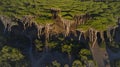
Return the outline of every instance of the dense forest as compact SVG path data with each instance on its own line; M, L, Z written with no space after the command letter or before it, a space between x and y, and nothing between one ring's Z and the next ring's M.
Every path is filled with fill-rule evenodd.
M118 0L1 0L0 3L0 67L120 67L120 1Z

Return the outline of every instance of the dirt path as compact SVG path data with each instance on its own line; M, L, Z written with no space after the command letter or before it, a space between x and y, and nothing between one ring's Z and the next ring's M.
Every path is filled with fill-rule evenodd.
M110 67L110 65L108 61L108 55L105 49L103 50L104 49L100 49L100 47L96 44L95 43L94 47L91 48L91 51L93 56L94 62L95 60L98 66L99 67Z

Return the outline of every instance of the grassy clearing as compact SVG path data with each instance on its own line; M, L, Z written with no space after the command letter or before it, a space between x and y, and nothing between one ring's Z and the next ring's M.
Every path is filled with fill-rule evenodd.
M94 17L92 20L88 21L85 25L77 27L79 28L86 29L90 27L92 27L96 29L101 30L106 29L107 27L115 25L117 21L117 18L120 17L120 4L119 4L120 2L112 2L108 3L102 2L95 2L89 1L81 2L78 0L2 0L0 3L0 14L6 15L12 17L14 16L19 17L26 15L31 15L36 16L36 19L35 19L37 23L41 23L45 24L47 23L51 23L54 21L52 20L51 19L51 13L49 9L52 8L57 8L61 9L61 16L64 18L68 19L72 19L74 15L83 14L88 13Z

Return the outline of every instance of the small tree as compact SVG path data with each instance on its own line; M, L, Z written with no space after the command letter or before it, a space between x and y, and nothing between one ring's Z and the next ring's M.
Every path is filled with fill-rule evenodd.
M80 55L82 62L83 60L84 64L87 64L90 56L91 56L90 50L86 49L81 49L80 53L79 51L79 57Z
M21 53L20 51L15 48L10 47L8 46L4 46L1 51L0 54L0 66L5 67L10 67L12 65L10 64L11 62L16 64L16 63L24 58L24 57Z
M35 40L35 46L37 50L38 51L42 51L43 49L43 45L39 40Z
M63 45L62 48L62 52L66 52L68 55L69 61L70 66L71 64L71 57L72 45Z
M24 57L21 53L20 51L15 48L10 47L8 46L4 46L1 51L0 55L3 60L4 60L17 61L23 59Z
M60 62L59 64L56 60L52 62L53 67L61 67Z
M62 48L62 52L67 52L68 55L70 55L72 49L71 45L63 45Z
M72 64L72 67L83 67L81 62L79 60L75 60Z

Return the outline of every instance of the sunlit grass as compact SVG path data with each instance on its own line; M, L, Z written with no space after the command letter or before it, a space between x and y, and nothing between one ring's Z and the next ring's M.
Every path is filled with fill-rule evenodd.
M60 14L63 18L68 19L73 19L74 15L79 15L89 13L90 15L95 14L94 18L96 18L95 20L91 20L91 22L87 22L87 24L83 25L81 25L77 28L87 29L91 27L99 30L103 30L110 26L114 26L117 21L116 22L117 18L115 17L120 17L120 10L119 6L120 8L119 2L112 2L108 4L109 3L99 2L95 2L89 1L85 2L81 2L78 0L33 0L35 1L31 0L4 0L0 2L0 14L5 15L12 17L14 16L19 17L21 17L25 15L32 15L36 17L35 20L38 23L42 23L44 24L49 23L53 23L53 20L49 17L51 17L51 13L49 9L52 8L56 8L61 9L61 13ZM102 20L101 18L102 16Z

